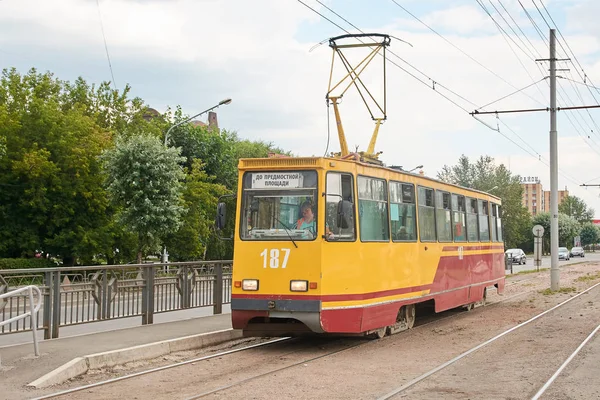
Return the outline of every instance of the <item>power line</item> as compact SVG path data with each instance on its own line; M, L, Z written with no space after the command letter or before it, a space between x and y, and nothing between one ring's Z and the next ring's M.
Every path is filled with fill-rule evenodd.
M529 44L533 50L532 53L536 54L534 53L541 54L537 51L536 47L533 44L529 39L529 38L521 28L520 26L512 16L512 15L504 5L501 0L498 0L498 2L515 25L525 39Z
M499 99L477 108L478 109L482 109L487 107L498 102L525 90L534 85L536 85L541 82L548 78L549 77L545 77L525 87L502 97Z
M459 108L468 113L468 110L438 90L436 90L436 86L444 89L461 99L475 106L476 104L436 81L391 50L387 51L412 68L430 81L431 85L418 77L392 60L387 60L392 64L400 69L415 79L433 90L438 94ZM337 27L348 34L350 34L350 32L325 16L324 15L308 5L301 0L298 0L299 2ZM316 1L340 18L363 34L365 33L346 19L318 0Z
M471 104L476 106L476 104L452 91L448 88L438 83L421 71L396 55L396 56L426 77L435 85L432 88L434 90L440 95L467 113L470 113L466 109L435 89L436 84L461 98ZM527 153L532 156L539 159L542 156L526 142L513 130L509 128L517 137L533 150L536 154L532 153L517 143L498 129L494 129L482 121L475 119L479 122L502 135L508 140ZM320 0L316 0L322 5L330 11L363 34L364 33L358 27L319 1ZM397 64L390 60L390 62L398 67L415 79L429 87L428 84ZM307 7L316 13L322 15L311 7L303 3ZM332 22L335 25L347 33L349 33L347 30ZM390 51L391 54L396 54ZM326 20L330 21L327 17Z
M574 82L575 83L592 88L598 90L600 90L600 88L595 86L589 85L585 83L572 79L562 76L557 76L557 78L558 78Z
M104 44L107 57L110 71L114 88L117 90L117 88L115 80L112 66L110 58L105 34L103 24L102 17L100 9L99 0L96 0L97 5L97 9L100 21L101 28Z
M396 0L392 0L393 4L394 3L400 8L415 19L426 27L431 31L467 57L495 76L500 79L507 84L515 89L519 89L515 86L476 59L446 38L431 27L403 6L399 4ZM524 94L528 97L538 103L543 104L528 94Z
M484 11L492 20L500 32L501 35L507 44L517 60L526 73L532 81L536 81L535 80L523 63L506 38L508 37L528 58L529 54L525 53L524 51L510 36L500 25L495 19L485 6L484 6L482 1L476 0L476 1L481 7ZM539 88L540 87L535 86L543 97L544 95Z

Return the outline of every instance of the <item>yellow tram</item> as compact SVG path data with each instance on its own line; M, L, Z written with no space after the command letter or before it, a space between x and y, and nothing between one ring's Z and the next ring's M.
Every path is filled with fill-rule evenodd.
M331 157L240 159L234 239L233 282L231 307L233 328L244 330L246 336L284 336L315 333L386 335L410 328L414 325L417 303L432 302L436 312L463 306L470 309L477 303L484 303L488 286L503 292L505 279L500 199L490 194L445 183L417 174L384 166L373 151L380 124L385 119L385 105L378 108L384 112L382 118L374 118L376 125L367 152L349 154L338 110L338 100L344 94L334 95L332 81L327 96L336 114L341 153ZM330 46L337 52L352 45L338 45L339 40L359 37L359 48L372 47L371 58L390 43L388 35L366 34L341 36L330 40ZM224 226L224 204L220 203L217 226ZM348 73L344 79L359 80L358 73ZM366 36L382 40L364 44Z

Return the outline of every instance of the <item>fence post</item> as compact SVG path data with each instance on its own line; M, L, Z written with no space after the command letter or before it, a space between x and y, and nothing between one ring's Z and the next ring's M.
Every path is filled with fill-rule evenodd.
M155 272L154 267L149 266L147 267L143 267L143 274L142 272L143 279L142 302L142 325L153 324L154 304L154 276Z
M45 340L51 339L52 331L52 323L51 319L52 311L52 296L53 292L52 277L52 272L44 272L44 286L47 288L44 293L43 298L43 315L44 337Z
M52 279L52 302L53 306L52 319L52 338L59 338L60 314L61 299L60 286L60 271L55 271L57 272L51 273L54 275Z
M215 279L214 277L213 296L213 314L222 314L223 294L223 274L222 265L223 264L219 263L215 265L214 273Z
M181 275L182 279L181 289L182 289L181 293L182 297L181 306L182 309L189 308L190 304L189 298L190 298L189 288L189 284L188 267L186 266L182 266L182 271L183 271Z

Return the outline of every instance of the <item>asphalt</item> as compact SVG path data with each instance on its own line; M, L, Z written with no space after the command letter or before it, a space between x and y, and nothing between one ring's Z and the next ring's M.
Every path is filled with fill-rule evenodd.
M231 329L231 314L222 314L171 322L141 326L48 340L40 341L40 357L35 357L32 343L0 347L0 399L26 399L39 396L46 392L26 387L30 383L76 358L92 354L106 352L199 334Z

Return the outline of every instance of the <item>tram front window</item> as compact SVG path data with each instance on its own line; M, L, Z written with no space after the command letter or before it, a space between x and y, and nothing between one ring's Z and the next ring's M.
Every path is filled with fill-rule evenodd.
M240 237L245 240L314 240L317 236L317 175L315 171L272 171L268 172L249 172L244 175L243 182L243 195Z

